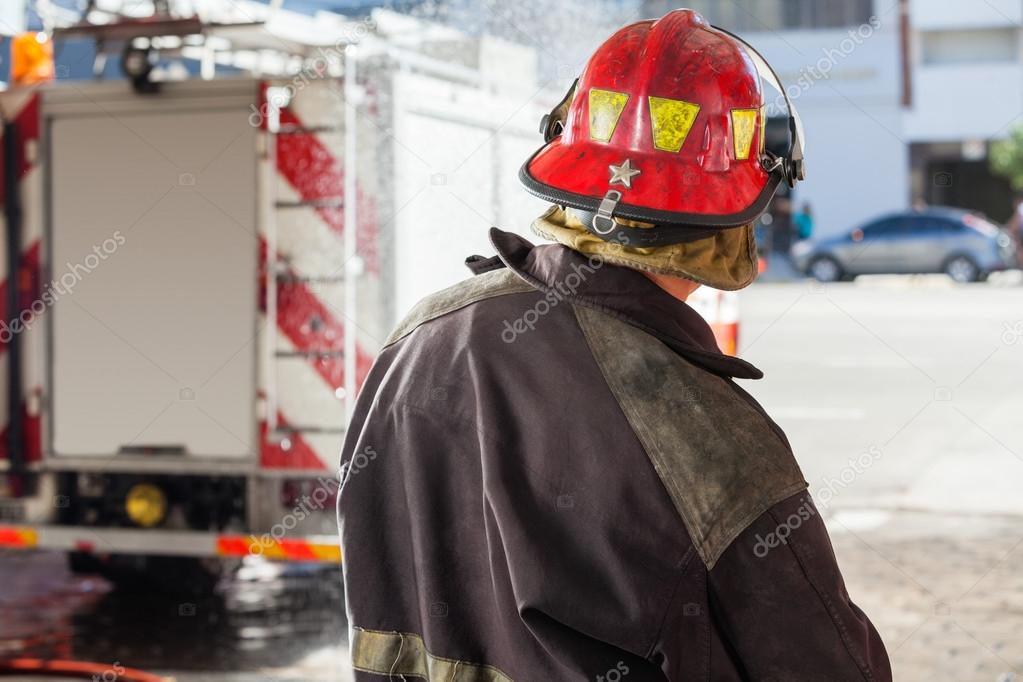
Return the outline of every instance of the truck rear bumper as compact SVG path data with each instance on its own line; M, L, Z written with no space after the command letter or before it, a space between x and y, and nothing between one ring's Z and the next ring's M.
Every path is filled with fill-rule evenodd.
M259 556L273 560L339 563L341 559L338 538L330 536L315 536L300 538L276 538L269 535L231 535L205 532L146 530L111 528L94 528L70 526L22 526L0 525L0 548L29 549L43 549L108 554L153 555L207 557L234 557Z

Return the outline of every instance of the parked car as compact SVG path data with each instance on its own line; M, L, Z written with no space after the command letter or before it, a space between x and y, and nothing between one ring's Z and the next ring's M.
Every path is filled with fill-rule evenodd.
M1014 244L1007 232L984 218L964 210L943 207L931 208L889 214L868 222L842 235L799 242L792 247L791 255L798 270L821 281L830 282L866 274L908 274L945 273L958 282L971 282L983 280L992 272L1017 266Z

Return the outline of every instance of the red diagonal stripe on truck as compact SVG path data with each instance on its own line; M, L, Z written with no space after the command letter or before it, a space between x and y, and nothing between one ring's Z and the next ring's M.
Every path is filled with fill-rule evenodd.
M344 197L344 166L314 133L290 133L277 136L276 150L278 171L305 201L334 200ZM378 228L375 201L357 185L356 198L359 217L357 223L358 251L365 264L367 272L375 274L380 270L377 248ZM344 210L340 207L320 207L315 211L331 229L340 235L344 229ZM301 128L304 124L292 110L285 108L280 111L280 124L282 128Z
M292 273L286 270L277 283L277 326L297 350L312 353L319 352L325 355L311 355L308 359L310 363L333 391L344 386L344 360L343 356L345 327L343 320L302 282L291 278ZM356 387L361 385L373 362L373 357L356 345ZM267 259L267 246L265 240L260 239L260 256L264 271L262 275L263 288L260 304L262 312L266 313L265 283L269 275L265 272Z
M5 273L6 277L0 282L0 337L0 355L5 354L12 334L19 333L12 323L40 297L40 240L36 240L24 246L17 270L13 273ZM17 127L17 135L14 141L17 179L22 182L33 166L34 158L29 148L38 140L40 131L39 96L33 93L26 96L17 112L12 118ZM24 460L30 462L41 459L41 432L39 416L29 414L23 401L19 411L23 426ZM9 457L7 435L9 424L1 424L0 429L0 461ZM6 187L4 166L0 163L0 204L6 205L7 198L4 192ZM9 286L16 286L16 310L8 310ZM0 138L0 151L12 141ZM21 229L24 235L25 229L24 222ZM25 391L34 390L26 386ZM30 211L36 207L27 207Z
M7 329L0 328L0 353L4 352L12 332L10 328L12 320L32 304L39 291L40 257L40 244L38 239L27 246L23 252L20 269L12 278L18 290L18 309L14 311L7 311L8 288L12 280L11 272L0 283L0 318ZM33 165L29 153L29 143L37 140L39 136L39 97L33 94L26 99L24 104L14 117L13 121L17 126L18 133L15 140L17 172L18 179L22 181ZM6 204L4 166L0 163L0 204ZM0 149L10 141L0 138Z
M302 438L301 434L292 432L287 437L287 449L281 440L269 438L266 421L261 421L260 425L261 445L260 460L261 466L274 468L309 469L327 469L327 467L316 454L310 445ZM288 423L283 414L278 412L277 419L279 428L287 430Z
M21 414L25 449L24 456L26 462L33 462L41 459L41 423L39 415L31 415L23 408ZM8 459L8 425L4 423L0 429L0 460Z
M293 281L280 281L278 285L278 327L300 351L321 352L326 354L309 356L309 362L333 390L344 386L344 357L338 354L343 351L345 330L343 321L304 285ZM372 363L372 357L356 346L356 385L360 386Z
M11 279L3 279L0 283L0 325L0 354L5 352L11 334L16 333L12 323L20 314L31 306L39 290L40 265L39 260L40 244L37 240L23 252L20 269L15 280L18 288L18 309L12 313L7 310L7 297Z

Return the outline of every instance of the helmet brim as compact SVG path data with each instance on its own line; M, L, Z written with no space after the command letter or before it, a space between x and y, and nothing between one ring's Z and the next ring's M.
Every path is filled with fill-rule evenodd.
M529 193L560 205L592 212L597 210L608 189L621 190L623 197L614 210L615 217L648 222L659 225L685 225L697 227L734 228L753 222L765 212L782 178L780 173L764 171L758 164L738 163L719 173L709 173L696 164L689 165L676 159L669 164L651 154L635 152L628 158L641 173L633 178L633 188L608 184L610 165L619 165L625 161L622 150L589 141L577 141L566 145L559 136L539 149L524 163L519 172L519 178Z

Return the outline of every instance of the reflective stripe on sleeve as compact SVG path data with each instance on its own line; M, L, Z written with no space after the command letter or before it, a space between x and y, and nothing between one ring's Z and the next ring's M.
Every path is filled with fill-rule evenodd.
M436 656L427 651L423 639L417 634L377 631L353 627L351 631L351 651L353 667L360 671L392 676L399 675L417 676L431 682L514 682L511 678L493 666L475 664Z

